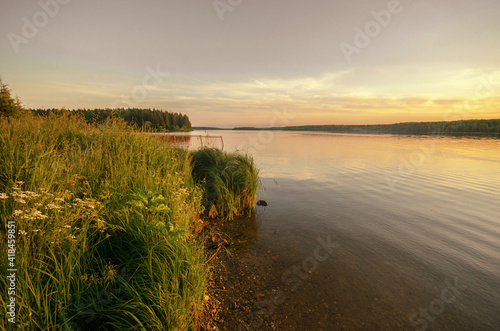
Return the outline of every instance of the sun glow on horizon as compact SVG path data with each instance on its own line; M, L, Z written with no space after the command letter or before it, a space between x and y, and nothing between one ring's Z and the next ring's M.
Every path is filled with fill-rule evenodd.
M187 114L194 125L227 127L244 126L268 127L274 118L273 111L285 109L291 114L289 125L334 124L380 124L413 121L433 121L478 118L500 118L500 64L496 55L500 49L495 36L483 31L497 31L500 25L495 13L500 4L492 2L483 7L464 0L445 0L436 5L417 3L405 4L402 13L392 19L390 24L347 62L339 47L344 42L352 43L354 29L374 18L369 14L381 4L366 0L344 3L323 2L306 8L298 2L272 3L256 1L241 7L222 22L210 4L193 4L185 2L153 1L147 6L136 3L126 4L110 2L120 6L120 16L110 18L106 12L97 13L88 2L70 2L28 43L20 45L20 53L13 52L7 37L0 41L0 73L4 81L28 108L99 108L134 107L162 109ZM12 2L1 15L0 26L18 33L22 28L22 17L41 10L35 2L21 6ZM131 19L138 20L138 29L127 24ZM89 14L96 23L89 26ZM255 24L256 14L263 19Z
M138 107L154 108L186 113L194 124L200 126L268 126L274 110L285 109L294 116L289 121L290 125L335 124L383 124L413 121L435 121L479 118L488 119L500 117L500 69L485 74L483 70L459 69L437 72L432 75L414 71L413 75L406 75L404 84L398 84L397 78L401 69L388 67L383 69L361 68L324 73L314 76L302 76L287 78L248 77L235 80L208 80L192 79L173 74L157 85L144 90L145 95L134 99L134 90L127 89L130 83L141 78L138 74L120 85L121 77L111 75L107 82L84 82L77 84L61 81L52 85L53 96L41 90L26 98L22 93L18 94L28 107L61 108L95 108ZM13 86L15 91L30 89L30 85ZM376 85L377 80L386 83Z

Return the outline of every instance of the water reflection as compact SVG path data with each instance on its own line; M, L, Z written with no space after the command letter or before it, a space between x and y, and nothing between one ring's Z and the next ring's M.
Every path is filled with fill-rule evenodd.
M298 264L314 249L318 237L328 234L340 245L333 259L322 263L301 288L301 292L278 308L284 314L291 311L307 319L307 329L319 329L326 326L335 328L416 329L409 321L415 311L417 320L421 318L420 308L427 309L446 287L445 282L457 279L467 287L456 301L445 306L443 312L427 320L430 328L449 330L459 329L500 330L500 230L500 140L426 136L354 135L319 133L275 132L273 141L255 151L255 157L262 170L266 190L260 194L270 205L257 216L256 226L243 230L251 233L248 243L255 243L255 247L245 246L248 251L256 248L271 251L279 267L264 271L279 281L282 270ZM235 134L227 131L221 133L228 150L236 148L251 132ZM244 223L234 229L244 228Z

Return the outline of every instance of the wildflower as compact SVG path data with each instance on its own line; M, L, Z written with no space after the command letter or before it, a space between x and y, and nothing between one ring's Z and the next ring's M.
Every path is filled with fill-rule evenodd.
M33 209L32 214L35 218L40 219L44 219L48 218L48 216L41 213L40 211Z
M8 199L8 195L5 193L0 193L0 199Z
M19 199L15 199L16 202L23 204L27 203L26 202L24 199L20 198Z
M15 210L13 214L15 216L21 216L23 213L23 211L21 210Z
M42 203L38 203L38 202L33 205L36 207L41 207L44 205Z
M46 207L50 209L60 209L61 207L52 203L48 203Z
M64 198L55 198L54 200L56 201L63 202L65 201Z
M70 225L64 225L64 227L68 228L72 228L71 227Z
M23 185L24 183L24 181L16 181L15 183L18 185Z
M20 230L18 232L19 235L25 235L28 233L26 231Z

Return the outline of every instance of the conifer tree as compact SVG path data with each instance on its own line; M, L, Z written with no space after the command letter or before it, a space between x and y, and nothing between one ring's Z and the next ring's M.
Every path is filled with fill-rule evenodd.
M2 82L0 77L0 117L9 117L19 113L22 109L21 104L19 98L14 99L11 95L11 92L7 85Z

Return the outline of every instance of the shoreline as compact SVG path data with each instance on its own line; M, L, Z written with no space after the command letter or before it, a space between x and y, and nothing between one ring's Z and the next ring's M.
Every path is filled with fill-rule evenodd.
M0 187L0 214L9 226L0 231L0 249L14 253L11 259L1 261L2 270L15 269L15 322L17 328L26 329L52 328L87 329L107 328L112 329L198 329L204 311L209 273L205 252L194 236L193 226L202 213L216 210L221 217L230 219L253 206L253 193L257 186L257 171L251 157L210 150L191 152L169 146L150 137L129 132L128 127L121 121L88 127L81 117L68 114L43 117L30 114L24 114L0 122L0 156L3 160ZM223 170L206 163L193 164L194 160L207 161L213 155ZM6 277L0 282L0 286L6 294L11 282ZM240 171L249 177L239 176L244 182L223 180L234 177ZM225 195L211 195L207 188L219 188ZM10 297L0 297L0 303L6 308ZM42 304L36 304L38 298L43 298Z
M418 284L396 277L392 286L398 289L397 293L389 292L381 283L385 273L396 274L396 270L385 265L384 261L374 255L367 263L379 277L372 278L342 254L333 253L329 262L333 269L321 264L318 269L307 273L297 286L293 283L284 281L282 277L297 265L293 258L289 260L283 259L280 243L274 244L266 240L262 242L249 240L243 231L230 236L232 244L218 251L213 263L206 303L209 321L201 330L335 330L340 329L351 330L368 329L391 330L414 330L415 326L411 319L411 313L420 305L406 299L422 291ZM457 316L457 320L448 329L446 319L435 321L434 326L452 330L460 324L467 329L473 329L473 322L460 314L459 307L447 306L447 313ZM226 224L221 224L216 231L225 231ZM435 293L426 293L430 298L434 297Z
M294 126L272 127L265 128L259 127L237 127L229 129L225 128L207 127L193 127L194 130L222 130L245 131L284 131L307 132L322 132L352 134L383 134L406 135L428 135L485 137L500 137L500 119L470 119L468 120L442 121L432 122L407 122L388 124L347 125L343 124L315 125L304 125Z

